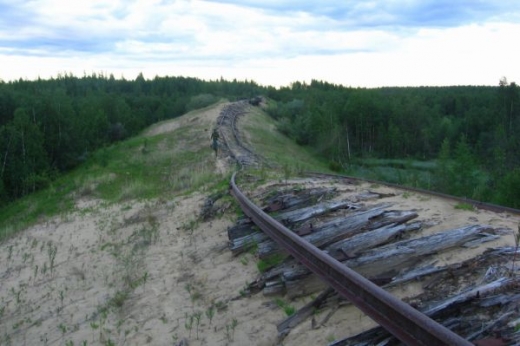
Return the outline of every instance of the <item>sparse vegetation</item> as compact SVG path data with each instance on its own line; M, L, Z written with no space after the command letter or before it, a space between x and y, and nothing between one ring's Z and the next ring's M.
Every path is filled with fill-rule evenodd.
M260 260L257 264L257 267L261 274L262 273L275 266L283 262L283 260L287 257L281 254L275 254Z
M248 265L249 262L249 258L248 260L247 256L243 255L245 256L242 256L240 259L241 264L245 266Z
M202 315L202 311L198 311L194 313L193 314L193 318L195 319L196 323L196 335L197 341L199 338L199 327Z
M211 305L205 312L206 317L208 318L210 326L212 324L212 320L215 314L215 306L213 305ZM0 313L0 317L1 319L1 315Z
M459 210L474 211L475 209L473 205L469 203L459 203L455 205L454 208Z
M225 325L225 333L226 339L230 342L234 341L234 338L235 330L238 325L238 320L235 318L233 318L231 322Z
M194 316L190 314L186 313L185 314L185 328L188 332L189 330L189 338L191 338L191 334L193 326Z
M275 301L276 305L282 309L288 317L294 314L296 310L294 306L291 305L282 299L280 298L276 298Z

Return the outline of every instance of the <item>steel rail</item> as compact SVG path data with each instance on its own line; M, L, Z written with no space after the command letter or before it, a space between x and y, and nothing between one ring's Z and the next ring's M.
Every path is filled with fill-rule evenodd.
M463 197L459 197L435 191L418 188L381 181L371 179L327 173L311 172L306 172L306 174L310 176L329 177L348 180L364 182L383 185L390 187L408 191L422 193L462 203L472 204L475 208L499 213L504 212L520 215L520 210L514 208L488 203L479 201Z
M448 345L453 346L473 344L426 316L381 288L303 239L265 213L242 193L235 183L236 171L231 178L231 191L237 200L245 214L260 228L295 258L320 277L338 292L393 335L407 345L422 345L427 346Z
M223 126L227 120L230 125L231 132L234 139L234 143L240 150L245 152L246 155L253 157L258 163L263 162L265 166L269 167L270 165L266 163L264 159L258 155L249 148L245 146L240 138L240 134L237 127L237 121L239 117L248 113L248 109L246 109L249 105L246 101L242 100L233 103L223 108L217 121L218 126ZM224 136L223 136L227 146L230 152L231 157L242 167L247 166L252 164L244 159L241 154L245 154L241 153L234 152ZM231 105L240 105L243 109L236 111L230 111Z

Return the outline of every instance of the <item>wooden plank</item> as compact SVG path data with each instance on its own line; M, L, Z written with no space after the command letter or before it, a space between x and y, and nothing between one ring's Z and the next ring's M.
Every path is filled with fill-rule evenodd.
M292 315L288 317L277 325L277 329L280 335L286 335L293 328L302 322L307 318L313 314L324 302L327 298L335 292L330 286L321 293L312 301L307 304Z
M478 225L471 225L464 227L450 230L429 236L396 242L385 246L365 251L362 255L356 258L345 261L343 263L366 277L375 277L386 274L396 274L402 269L414 264L425 256L459 246L476 239L481 238L483 234L492 232L492 228L488 226Z

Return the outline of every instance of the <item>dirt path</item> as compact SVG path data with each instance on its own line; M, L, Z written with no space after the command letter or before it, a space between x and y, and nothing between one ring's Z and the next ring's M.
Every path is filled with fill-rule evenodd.
M227 142L232 141L225 138L232 134L232 130L227 125L231 123L227 122L219 126L219 119L230 114L229 109L234 103L221 101L219 104L207 107L205 110L193 112L195 114L188 114L179 118L162 122L152 126L144 132L144 136L154 136L162 134L166 134L185 127L196 126L203 128L207 136L207 143L209 146L211 142L210 138L212 130L216 128L222 136L220 143L219 153L216 158L215 165L218 172L222 175L226 174L234 165L234 160L231 152L228 148Z

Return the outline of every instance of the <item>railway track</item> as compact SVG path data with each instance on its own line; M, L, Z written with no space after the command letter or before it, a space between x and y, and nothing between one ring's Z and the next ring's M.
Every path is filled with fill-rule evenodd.
M312 245L308 240L301 237L268 215L245 196L236 185L234 174L231 184L232 194L236 197L244 213L265 233L274 240L289 254L308 268L342 296L354 304L367 315L404 343L408 345L471 345L471 342L452 332L447 328L429 318L424 314L393 296L386 291L349 268L325 252ZM518 290L518 280L511 280L514 289ZM498 345L516 345L516 343L499 343ZM478 296L480 291L474 291L473 296ZM492 206L492 211L496 212L497 206ZM339 343L336 345L352 345L345 343Z
M236 172L231 179L231 190L245 214L251 218L254 223L285 249L289 253L326 282L338 292L399 339L408 345L472 345L471 343L389 294L379 287L304 240L268 215L255 205L240 191L235 182Z
M343 179L348 181L361 182L366 182L376 184L381 184L399 189L428 195L463 203L469 204L478 209L487 210L499 213L505 212L513 214L520 215L520 210L504 206L497 205L474 200L466 198L458 197L434 191L426 190L423 189L389 183L368 179L356 177L322 173L318 172L308 172L306 175L320 177L330 177L334 179Z
M337 291L342 296L354 304L367 315L404 343L408 345L472 345L473 343L458 335L389 293L320 249L314 246L274 219L248 199L238 187L235 180L236 172L231 181L231 190L246 215L264 232L279 244L282 248ZM229 150L238 153L233 155L242 166L252 166L259 158L241 143L236 124L238 116L246 113L236 110L231 112L227 110L228 115L219 120L219 124L222 128L230 126L233 143ZM423 190L389 184L385 184L391 187L471 204L477 208L498 213L505 212L519 215L520 211L513 209L469 200ZM315 173L309 175L358 182L362 181L380 184L384 183L350 177L326 175ZM226 138L226 144L231 143L229 134ZM243 110L244 104L237 108Z
M242 167L249 167L257 165L264 160L256 154L244 144L240 134L237 128L237 122L240 116L242 116L247 113L250 106L248 102L244 100L227 104L221 112L217 120L217 128L221 135L222 140L221 147L224 152L224 155L228 155Z

